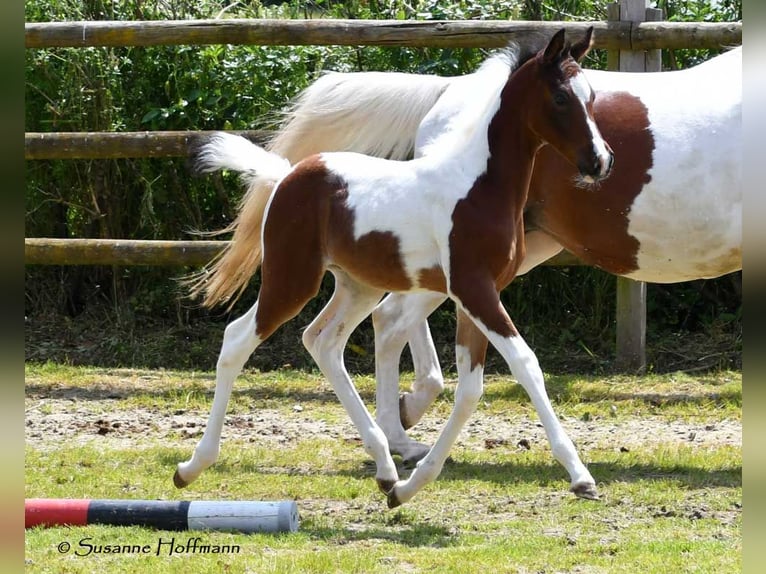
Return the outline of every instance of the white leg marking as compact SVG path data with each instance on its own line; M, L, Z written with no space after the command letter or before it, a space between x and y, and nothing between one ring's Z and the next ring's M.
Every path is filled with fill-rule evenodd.
M443 389L443 381L438 361L425 318L444 300L443 296L429 293L405 294L394 294L388 296L378 305L373 313L373 320L375 333L376 373L377 386L376 399L377 412L376 419L388 438L391 451L400 454L406 461L415 462L425 455L429 447L412 440L406 435L403 422L409 427L415 424L435 398ZM399 362L408 334L416 376L412 392L399 397Z
M374 460L377 468L376 477L381 488L387 492L398 478L396 467L389 451L389 446L385 434L377 424L361 399L345 367L343 359L343 351L349 336L360 322L371 312L384 292L365 287L350 280L343 274L337 271L335 292L327 305L302 335L304 344L325 376L332 385L335 392L359 433L365 450Z
M554 412L545 388L543 375L536 357L520 335L513 337L503 337L487 329L478 321L476 322L487 336L490 342L501 354L508 364L514 376L528 394L542 423L551 446L553 456L562 464L570 475L572 491L583 498L598 498L594 479L581 460L572 442Z
M407 418L408 425L412 426L418 422L428 408L444 389L444 382L439 361L431 335L427 321L423 320L410 331L409 345L413 360L415 375L415 380L412 387L412 391L404 396L404 412ZM440 297L439 304L444 299ZM428 309L430 314L433 309Z
M206 428L190 460L178 464L174 481L178 487L186 486L195 480L202 472L216 461L219 453L222 428L234 381L241 371L250 356L261 342L255 334L256 330L255 318L258 302L247 312L226 327L216 370L216 384L212 406Z
M472 371L470 351L465 347L457 345L456 350L458 377L454 406L449 418L434 445L428 453L420 462L407 480L398 482L389 497L389 506L395 506L409 500L426 485L436 479L440 473L453 445L466 422L475 411L483 392L483 365L479 364Z

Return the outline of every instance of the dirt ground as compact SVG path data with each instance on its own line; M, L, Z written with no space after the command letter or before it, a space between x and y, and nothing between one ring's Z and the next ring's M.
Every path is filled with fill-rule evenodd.
M146 385L155 384L150 379L132 377L89 389L86 401L78 393L78 389L28 390L25 401L26 444L37 449L54 449L60 444L89 443L107 448L134 447L138 444L167 444L168 440L189 439L192 446L203 432L209 412L180 409L170 413L150 406L128 409L116 408L116 403ZM617 413L616 417L595 417L589 420L563 416L562 423L579 449L630 449L635 445L665 444L728 445L739 448L743 441L741 420L668 420L664 417L630 417ZM312 414L312 404L295 404L290 412L264 408L250 414L228 414L222 439L286 445L311 437L333 437L356 442L358 434L337 404L338 420L329 423ZM468 448L500 448L523 449L548 445L544 431L534 412L524 416L497 415L480 408L466 426L457 443ZM415 439L432 444L446 419L434 414L428 414L410 433ZM320 407L326 412L329 406L324 404Z

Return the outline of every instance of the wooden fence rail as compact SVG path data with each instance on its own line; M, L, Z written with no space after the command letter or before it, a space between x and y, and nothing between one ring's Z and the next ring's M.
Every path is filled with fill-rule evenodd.
M227 241L196 240L192 241L158 240L75 239L43 238L25 238L25 263L37 265L66 265L173 266L204 266L227 245ZM581 261L567 251L545 262L545 265L562 266L582 265Z
M210 19L171 21L94 21L25 23L25 44L27 48L66 47L188 45L225 44L268 45L313 45L388 46L461 48L493 48L505 46L511 38L523 42L525 37L542 32L552 33L562 27L572 31L582 31L589 25L595 26L594 47L615 50L632 50L692 48L717 48L741 44L742 26L741 22L721 23L689 22L638 22L622 21L600 22L458 21L344 20Z
M189 149L195 139L213 132L197 131L144 131L134 132L25 132L25 160L60 159L102 159L180 157L189 155ZM249 130L245 131L231 131L262 144L267 140L272 132L264 130Z

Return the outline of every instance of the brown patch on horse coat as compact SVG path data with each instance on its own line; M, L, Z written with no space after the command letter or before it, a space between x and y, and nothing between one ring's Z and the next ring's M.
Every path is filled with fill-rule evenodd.
M456 344L467 349L470 357L470 370L472 371L479 365L484 365L488 343L486 336L481 332L464 312L458 310L456 340Z
M388 291L410 290L411 284L403 265L397 236L389 232L371 232L354 239L354 213L347 205L348 188L344 180L327 169L320 156L316 155L301 161L281 182L269 206L263 229L263 243L262 282L256 319L258 337L265 338L285 322L296 315L318 292L324 274L328 267L337 264L351 277L361 282Z
M443 293L447 293L447 283L443 269L438 264L432 267L419 270L417 274L417 280L416 282L418 287L432 291Z
M637 255L640 245L636 238L628 234L628 216L634 200L651 178L648 173L652 166L654 140L649 124L647 109L639 99L625 92L598 92L594 104L594 116L602 135L614 152L615 161L611 174L595 188L585 188L577 185L578 171L550 146L543 147L536 157L526 208L525 219L529 227L538 228L548 233L586 263L616 274L630 273L638 268Z
M489 154L486 171L478 177L465 197L457 202L452 214L452 227L449 238L450 264L450 288L471 316L478 319L489 329L505 337L519 334L500 302L498 291L512 280L523 257L523 208L529 181L531 164L540 143L519 136L524 120L517 116L516 106L501 102L498 111L489 123L488 134ZM501 93L501 100L512 97L508 83ZM527 148L521 149L518 145L523 141ZM509 151L514 146L514 154Z

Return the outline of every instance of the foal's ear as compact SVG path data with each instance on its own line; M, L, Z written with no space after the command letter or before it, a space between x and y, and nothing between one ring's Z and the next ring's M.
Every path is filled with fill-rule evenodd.
M561 57L565 48L565 29L563 28L552 37L544 51L543 56L543 62L546 64L557 64Z
M593 26L590 26L586 31L585 36L579 41L571 46L570 53L573 58L578 62L588 53L592 45Z

